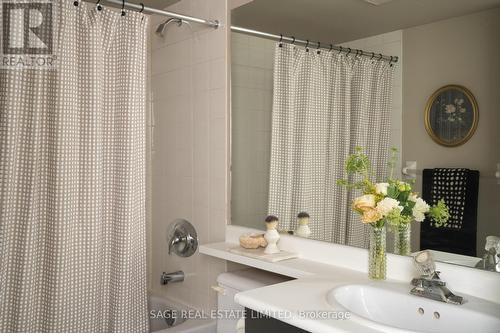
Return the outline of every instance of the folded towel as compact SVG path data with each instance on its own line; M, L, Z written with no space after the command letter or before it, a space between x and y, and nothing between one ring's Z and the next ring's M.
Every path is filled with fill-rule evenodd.
M477 207L478 195L479 175L479 171L460 168L438 168L436 169L424 169L423 175L422 198L431 205L436 204L440 199L444 199L450 211L450 219L447 225L437 228L433 225L431 220L427 219L422 222L420 240L421 249L430 249L467 255L476 256L477 216Z

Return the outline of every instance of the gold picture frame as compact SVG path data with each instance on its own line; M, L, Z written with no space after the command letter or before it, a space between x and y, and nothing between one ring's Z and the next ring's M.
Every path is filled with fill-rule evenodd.
M468 141L474 134L477 128L479 116L478 104L473 94L465 87L458 85L447 85L440 88L433 93L426 104L425 113L425 127L430 137L438 144L448 147L454 147L462 145Z

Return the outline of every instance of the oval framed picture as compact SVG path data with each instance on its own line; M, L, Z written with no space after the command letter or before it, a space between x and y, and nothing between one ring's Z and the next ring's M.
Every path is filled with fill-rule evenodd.
M443 146L453 147L461 145L468 141L474 133L477 127L479 114L477 102L472 94L467 88L457 85L447 85L437 90L428 100L425 111L425 126L428 133L434 141Z

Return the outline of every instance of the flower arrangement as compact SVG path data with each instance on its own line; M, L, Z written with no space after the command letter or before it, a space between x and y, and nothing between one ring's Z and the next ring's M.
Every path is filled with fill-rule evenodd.
M455 98L453 102L451 103L442 105L442 110L447 117L446 120L450 122L463 122L463 114L465 114L466 113L465 102L463 98Z
M386 223L393 228L416 221L421 223L427 216L431 219L435 226L442 226L446 224L450 216L449 212L444 200L440 200L437 204L431 207L416 193L412 191L412 184L396 179L393 176L397 158L397 149L391 148L391 156L388 164L390 172L388 179L384 182L373 183L370 178L372 177L371 164L367 155L363 153L363 148L357 147L354 154L350 155L347 160L345 167L348 175L361 176L359 180L352 182L345 180L339 180L338 184L348 188L361 190L363 194L355 199L353 203L353 209L361 215L362 222L378 227L382 227Z
M386 223L394 233L394 253L402 255L411 255L411 221L421 222L428 216L437 227L442 226L446 224L450 216L448 208L443 200L439 200L437 204L431 207L412 190L412 184L394 178L394 170L397 159L397 149L392 148L389 163L389 175L387 180L382 182L373 182L371 164L367 155L363 153L363 148L357 147L354 153L348 157L345 167L348 175L357 180L353 182L346 180L339 180L338 184L351 189L357 189L362 191L362 195L354 199L353 206L354 211L361 215L362 222L370 225L370 243L368 255L368 274L371 279L382 280L386 278Z

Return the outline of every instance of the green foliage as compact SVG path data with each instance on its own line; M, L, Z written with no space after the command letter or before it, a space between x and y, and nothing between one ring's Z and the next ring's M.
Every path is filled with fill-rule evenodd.
M361 177L363 179L351 182L345 179L338 180L337 183L338 185L343 186L349 189L356 189L361 190L365 193L370 193L374 192L374 186L370 179L371 168L371 164L367 155L363 153L363 149L360 147L356 147L354 153L348 156L345 165L345 170L348 175Z
M428 214L427 214L429 218L433 221L433 225L436 227L441 227L446 225L450 217L449 209L445 203L444 199L440 199L437 204L431 207Z
M360 147L356 147L355 152L348 157L346 161L345 167L347 174L352 175L362 175L366 180L369 176L371 169L371 164L367 155L363 153L363 149Z
M387 190L387 197L395 199L399 201L406 201L408 200L411 193L411 189L412 189L410 184L396 180L389 180L389 186Z
M413 212L412 211L416 203L413 201L407 200L409 201L403 202L405 203L401 202L402 207L403 205L403 209L402 213L403 215L412 216Z
M391 182L387 190L387 197L394 199L397 199L399 195L399 193L398 189L396 185L392 183Z
M338 180L337 181L337 185L345 187L348 189L362 189L363 185L363 182L361 181L350 183L348 180L342 179Z
M410 191L402 191L404 192L400 192L397 198L397 200L401 202L404 202L408 201L410 193Z
M400 225L403 224L409 223L411 222L413 218L411 214L408 216L409 215L404 215L403 212L396 208L391 211L386 217L386 219L390 227L395 228Z

